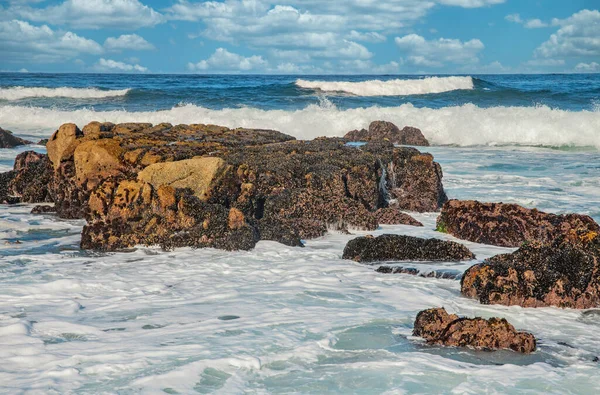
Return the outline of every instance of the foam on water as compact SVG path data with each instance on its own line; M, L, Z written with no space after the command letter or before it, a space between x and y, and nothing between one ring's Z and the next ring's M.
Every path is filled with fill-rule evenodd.
M462 77L454 76L452 77L429 77L421 79L397 79L384 81L380 80L373 80L357 82L339 81L312 81L300 79L296 80L296 85L301 88L317 90L328 92L343 92L359 96L395 96L418 95L440 93L458 90L470 90L474 89L474 85L472 77Z
M396 107L371 107L340 110L327 100L323 100L324 105L310 105L303 109L294 111L278 110L265 110L247 107L216 110L188 104L164 110L145 112L77 110L69 111L37 107L0 106L0 125L18 134L29 136L48 137L61 123L74 122L81 127L91 121L171 123L209 123L232 127L270 128L301 138L309 139L321 136L342 136L350 130L366 128L372 120L385 120L393 122L401 127L406 125L418 127L433 144L466 146L477 145L538 145L559 147L568 146L593 147L600 148L600 112L590 111L573 112L555 109L546 106L528 107L502 107L482 108L469 104L438 109L422 108L407 104Z
M331 234L308 242L306 248L290 248L274 242L261 242L250 252L180 249L168 253L155 248L141 248L129 253L96 254L77 250L82 221L58 221L51 215L29 215L30 206L0 206L0 364L0 392L14 393L26 388L32 392L87 393L524 393L597 393L600 389L600 368L594 358L600 355L600 312L550 308L528 309L481 304L460 296L460 283L456 280L376 273L374 267L340 259L344 244L356 235ZM444 182L450 197L502 200L523 199L551 211L591 211L599 206L600 187L595 167L600 161L598 152L574 153L535 148L464 148L438 147L430 149L444 168ZM427 346L410 335L416 313L424 308L443 306L450 312L468 316L505 317L519 329L532 331L539 340L537 353L524 356L511 352L492 353ZM427 271L462 271L487 257L512 249L465 243L477 256L476 262L400 263ZM437 214L414 214L424 227L386 226L372 234L393 233L456 240L434 231Z
M93 99L123 96L125 96L131 89L113 90L102 90L94 88L83 88L61 87L54 88L40 87L33 87L15 86L17 87L0 88L0 100L4 100L13 101L28 98L39 98L43 97L48 98L60 98L58 97L81 99Z

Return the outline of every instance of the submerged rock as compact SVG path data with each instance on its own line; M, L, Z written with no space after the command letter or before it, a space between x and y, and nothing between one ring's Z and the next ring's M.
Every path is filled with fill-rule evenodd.
M13 135L11 131L5 130L0 127L0 148L13 148L19 146L25 145L32 144L32 142L22 139Z
M555 306L565 308L577 308L581 309L600 306L600 238L596 232L579 235L574 231L570 235L557 239L551 244L530 243L511 254L497 255L467 270L461 280L461 291L464 296L478 299L481 303L488 304L519 305L525 307L536 307Z
M459 261L475 259L475 255L465 246L458 243L436 239L424 239L410 236L386 234L378 237L368 236L359 238L349 241L344 250L343 255L343 259L350 259L359 262L396 261Z
M375 213L376 217L380 225L408 225L420 227L423 227L423 224L407 214L395 207L388 207L379 209Z
M468 201L450 200L443 206L442 211L437 221L438 230L452 235L458 238L478 243L507 247L519 247L525 242L534 242L549 243L558 237L565 235L574 230L580 232L600 232L600 226L589 216L576 214L560 215L541 212L536 209L528 209L515 204L493 203L483 203L476 201Z
M302 246L302 240L322 236L329 229L347 231L352 229L375 230L380 219L416 223L395 210L436 211L447 200L441 181L441 168L430 155L424 155L414 148L397 148L388 142L371 142L361 147L348 147L345 140L337 138L322 138L311 141L300 141L276 131L226 128L212 125L118 124L92 122L81 130L74 124L63 124L47 143L51 179L46 186L60 218L85 218L87 222L82 235L82 248L110 250L132 247L137 244L159 244L167 248L183 246L249 249L259 240L272 240L295 246ZM394 209L387 210L390 201L395 201Z
M455 347L467 347L479 350L498 350L507 349L522 353L530 353L536 351L536 338L530 333L517 331L506 319L496 318L485 319L481 318L460 318L456 315L447 313L444 308L435 308L422 311L417 315L414 326L413 335L424 338L428 344L432 344Z
M351 141L362 142L377 140L387 140L394 144L401 145L426 146L430 145L428 141L419 129L407 126L400 130L394 123L383 121L376 121L369 124L369 129L355 130L347 133L344 138Z

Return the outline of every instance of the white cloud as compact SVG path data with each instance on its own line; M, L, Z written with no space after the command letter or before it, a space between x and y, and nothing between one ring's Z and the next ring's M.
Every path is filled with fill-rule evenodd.
M71 59L81 54L101 54L104 50L97 42L80 36L72 32L55 31L46 25L38 26L31 25L27 22L18 20L0 21L0 51L3 61L10 62L57 62Z
M406 60L416 66L433 67L441 67L447 63L460 64L470 64L479 62L478 53L484 49L484 45L479 39L474 39L465 42L455 39L447 39L441 38L437 40L427 40L421 36L415 34L411 34L403 37L396 37L395 41L398 47L408 55Z
M530 66L537 67L541 66L542 67L553 67L564 66L565 64L565 60L561 59L535 59L526 62L525 65Z
M359 41L368 42L374 43L385 42L387 38L383 35L377 32L359 32L353 29L348 36L348 39L355 41Z
M187 64L190 71L195 71L234 72L245 72L262 70L268 66L268 63L260 56L253 56L247 57L234 53L230 52L223 48L219 48L210 57L195 64L191 63Z
M583 10L564 20L554 19L552 24L556 26L560 26L560 29L535 50L535 56L541 58L572 57L581 57L600 56L600 12L596 10L592 11L588 10Z
M128 35L122 35L117 38L114 37L110 37L105 40L104 47L109 50L114 51L127 50L125 49L136 50L152 50L156 48L153 45L140 36L136 34L130 34Z
M153 26L164 21L164 17L153 9L143 4L138 0L65 0L63 3L42 8L22 7L17 6L9 8L9 11L24 19L39 22L44 22L57 25L66 25L82 29L98 29L107 27L126 30L131 30L143 27Z
M596 62L592 62L590 63L580 63L576 65L575 69L577 72L586 73L600 73L600 64Z
M476 8L504 3L507 0L439 0L440 4L456 6L467 8Z
M523 20L518 12L517 14L510 14L505 16L505 20L513 23L522 24L526 28L530 29L543 28L547 27L550 25L537 18L535 19Z
M140 64L130 64L109 59L101 58L94 67L95 70L105 72L148 72L148 68L138 65Z
M532 20L528 20L524 25L526 28L531 29L540 28L544 28L549 26L548 24L544 22L539 19L530 19Z

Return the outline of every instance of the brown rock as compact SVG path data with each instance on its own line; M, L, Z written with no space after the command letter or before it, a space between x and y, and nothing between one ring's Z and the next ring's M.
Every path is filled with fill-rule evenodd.
M420 227L423 227L423 224L407 214L394 207L387 207L376 210L375 215L379 224L384 225L408 225Z
M46 145L49 158L56 170L59 167L61 162L68 160L72 157L77 147L81 141L80 139L84 135L75 124L63 124L52 136Z
M120 160L123 150L118 141L110 139L103 139L99 140L93 140L84 142L78 145L74 152L74 163L77 181L81 185L88 184L88 188L92 188L106 178L120 174L125 169Z
M420 130L416 128L407 126L401 130L391 122L380 121L376 121L371 123L368 130L355 130L348 133L343 137L348 140L360 142L364 141L381 140L387 140L394 144L401 145L429 146L429 143Z
M214 185L224 174L228 167L223 159L215 157L199 157L193 159L164 163L158 163L148 166L138 174L138 179L152 185L156 188L162 185L167 185L176 188L190 188L198 198L204 201L209 199L211 190Z
M386 234L378 237L367 236L354 239L348 242L343 253L343 259L350 259L359 262L400 261L459 261L475 259L475 255L470 251L464 245L454 242L435 239L424 239L410 236Z
M12 203L18 201L22 203L35 203L52 202L51 191L53 179L53 170L47 155L37 153L33 151L27 151L17 155L15 160L13 176L7 186L7 195L12 197Z
M413 335L424 338L428 344L433 344L456 347L467 347L479 350L497 350L508 349L522 353L530 353L536 351L536 339L532 334L525 332L519 332L509 323L505 319L493 318L488 320L481 318L468 319L448 314L444 308L435 308L422 311L418 314L414 326Z
M552 244L528 243L512 254L497 255L467 270L461 281L461 291L464 296L477 299L484 304L519 305L525 307L536 307L555 306L565 308L587 308L600 306L600 237L594 232L579 235L573 231L570 235L556 239Z
M32 142L22 139L13 135L11 131L5 130L0 127L0 148L12 148L23 145L32 144Z
M451 200L444 205L437 221L437 225L439 230L465 240L484 244L488 244L506 247L517 247L526 242L533 242L550 243L556 238L567 234L574 230L580 232L600 232L600 226L589 216L575 214L561 215L550 214L533 209L527 209L515 204L491 203L481 203L477 201L465 201Z

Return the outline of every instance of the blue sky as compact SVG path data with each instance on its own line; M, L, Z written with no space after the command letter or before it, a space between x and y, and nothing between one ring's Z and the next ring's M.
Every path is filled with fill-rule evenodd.
M179 0L0 0L0 71L59 72L203 73L356 74L399 74L600 72L600 0L236 0L214 1Z

